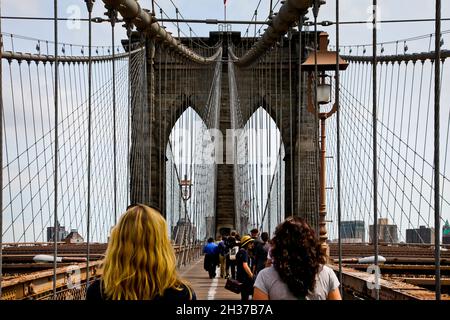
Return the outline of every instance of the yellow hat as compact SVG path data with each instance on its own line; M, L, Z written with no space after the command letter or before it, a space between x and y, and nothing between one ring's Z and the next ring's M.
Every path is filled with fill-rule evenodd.
M241 239L240 245L241 247L245 247L245 245L246 245L250 242L254 241L255 240L248 235L244 235Z

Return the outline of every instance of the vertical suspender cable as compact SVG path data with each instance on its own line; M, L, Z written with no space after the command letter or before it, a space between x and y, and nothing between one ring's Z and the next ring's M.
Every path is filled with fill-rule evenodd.
M155 42L152 40L150 40L150 65L149 68L145 68L148 62L144 60L144 72L146 83L146 88L147 94L145 98L147 99L147 109L149 113L149 134L148 138L149 144L149 159L148 168L149 172L148 191L147 190L144 192L148 193L148 200L150 205L152 198L152 160L153 136L153 131L156 130L153 126L153 120L155 89L154 61L154 59L156 53ZM160 169L161 161L160 156L158 159L158 164ZM158 202L159 209L162 209L161 202ZM151 74L147 75L147 69L150 69L150 73ZM160 175L163 175L162 171L160 171ZM148 42L146 38L146 46ZM161 195L161 188L159 192ZM150 85L147 84L150 82ZM150 92L147 90L150 89Z
M126 141L127 147L127 173L126 182L127 186L126 190L127 194L127 198L126 207L130 204L130 195L131 191L130 186L130 177L131 163L130 140L130 134L131 100L131 62L131 25L128 23L126 23L126 26L128 38L128 95L127 118L127 143Z
M290 201L290 213L292 217L294 214L294 177L293 166L294 162L293 157L293 117L292 92L292 40L292 29L289 29L288 34L288 50L289 62L288 60L289 66L289 111L290 117L289 115L290 122L289 126L290 126L290 166Z
M130 155L130 118L131 96L131 40L131 29L129 24L125 22L125 27L127 31L128 41L128 85L127 108L127 140L126 144L127 148L127 170L126 185L127 183L126 190L127 194L126 199L126 204L125 208L127 208L130 201L130 189L129 191L130 183L130 165L131 167L130 160L131 160Z
M263 168L263 159L264 155L263 150L264 145L263 144L263 131L264 133L263 110L264 97L263 95L264 91L263 64L263 58L261 58L259 64L259 97L261 102L258 108L258 135L259 141L257 145L258 147L259 155L258 159L260 163L258 166L260 169L258 179L259 183L259 189L261 198L259 199L260 205L260 217L259 215L258 220L257 227L262 221L264 208L263 195L264 197L263 184L264 175Z
M158 142L156 147L157 151L157 155L159 163L159 168L160 172L158 184L159 186L159 205L162 211L163 216L167 217L166 214L166 206L164 202L163 204L163 199L162 195L165 189L165 185L163 185L163 175L166 176L166 172L164 162L163 164L162 154L165 155L165 150L163 147L162 135L164 131L162 131L162 98L161 100L162 94L162 87L161 89L162 81L162 45L160 44L158 50L159 54L158 55L159 64L158 62L158 98L159 102L158 107L159 111L158 115L159 129L159 133ZM150 199L152 196L151 189L150 191ZM155 105L156 107L156 101Z
M280 66L279 75L279 91L280 99L279 97L280 105L279 128L280 136L280 144L283 143L283 103L284 105L283 96L283 58L284 42L282 37L280 41L280 63L279 68ZM286 217L286 205L280 200L280 205L284 210L284 217L281 216L283 212L280 208L280 215L278 223ZM281 175L280 181L284 178L285 180L286 172L286 168L284 165L284 175ZM286 184L280 182L280 188ZM283 162L280 157L280 166ZM282 193L280 189L280 196Z
M194 128L194 123L193 118L194 114L192 106L189 105L186 107L191 108L189 115L189 122L188 127L190 131L190 141L189 145L190 157L189 179L191 182L194 181L193 166L193 151L195 144L194 137L195 139ZM192 83L188 80L192 79L190 73L191 69L189 63L189 61L187 61L188 65L187 66L186 85L187 83L186 89L188 90L188 94L192 92L191 87L190 87ZM191 206L190 207L190 217L194 216L193 215L193 211L192 204L196 205L195 204L195 203L192 199L190 202ZM191 227L192 223L191 219L190 221L189 228ZM196 194L196 185L195 185L193 190L194 190ZM189 238L191 236L190 232L189 234Z
M440 47L441 33L441 0L436 0L435 41L435 95L434 142L434 193L435 233L435 290L436 300L441 300L440 261L440 210L439 201L440 179L440 117L440 71L441 51Z
M140 195L140 199L141 203L145 203L145 197L146 193L145 186L145 170L146 166L145 159L144 133L145 101L146 97L145 80L145 73L146 53L147 49L143 32L140 35L140 40L141 44L144 48L141 64L142 67L140 81L140 109L141 107L140 136L141 149L140 156L141 154L140 160L141 172L140 176L141 180L140 186L141 190Z
M264 72L263 58L260 58L259 65L259 93L260 105L258 109L259 112L258 117L258 125L259 135L258 133L259 141L258 145L259 157L258 159L261 164L257 166L260 168L258 179L259 183L260 198L259 203L260 201L260 214L258 218L258 222L257 227L261 223L263 215L264 208L263 195L264 197L263 186L263 161L262 159L264 155L263 150L264 152L263 137L264 127L263 116L262 112L264 107L263 105L264 101L264 95L263 97L264 89L264 75L263 70Z
M277 202L276 209L277 207L276 220L276 225L280 224L281 209L281 205L280 201L281 195L281 173L282 167L281 152L282 144L281 133L279 129L279 111L280 105L279 101L278 84L278 64L277 66L278 60L278 43L275 46L275 56L273 65L274 67L274 71L275 77L274 75L275 84L274 82L275 102L275 127L278 131L276 130L280 135L278 139L278 153L277 157L279 156L279 160L277 159L277 166L279 162L279 169L277 173L277 197L276 195ZM273 235L269 232L269 236Z
M303 59L302 55L303 51L302 40L302 36L303 16L300 17L298 25L299 37L299 47L298 70L298 121L297 136L297 140L301 136L299 135L301 126L301 119L302 97L302 59ZM301 193L300 191L301 189L300 177L301 167L301 163L300 161L301 157L300 152L301 148L298 146L298 170L297 174L299 175L298 181L297 208L297 214L300 214L301 210L300 209L301 198L300 200Z
M253 106L253 66L249 72L251 81L250 80L249 99L249 105L251 106L249 116L248 124L249 136L249 151L248 155L249 167L249 182L250 198L249 217L249 221L253 222L254 208L253 204L254 200L253 183L253 164L254 160L253 153L253 135L254 137L253 128L252 112Z
M258 192L257 185L258 178L257 173L258 169L257 160L257 149L256 149L258 134L257 121L257 117L256 115L252 117L252 122L254 132L253 137L254 135L253 142L252 151L253 163L254 165L252 175L253 175L252 184L253 188L254 206L254 210L252 222L252 228L257 225L258 217ZM256 95L257 94L257 90L255 90L254 94ZM255 101L252 102L255 103Z
M254 41L256 44L256 25L255 23L254 30ZM254 15L255 17L255 21L257 21L257 18L258 12L256 8ZM259 7L259 4L258 5Z
M250 117L251 147L251 177L252 199L252 215L251 219L252 223L251 225L253 226L256 220L257 197L256 196L257 191L255 188L256 170L255 172L256 166L256 160L255 145L257 132L255 126L255 117L253 117L253 114L250 114L251 118ZM254 78L255 74L255 67L253 67L251 71L251 78L252 80L250 85L251 95L250 103L251 107L251 112L253 112L255 101L256 90L254 88L254 83L256 82Z
M316 0L314 6L313 12L314 18L314 59L315 63L314 68L314 127L316 148L318 148L318 123L319 124L317 107L318 109L317 92L318 71L317 60L318 43L317 30L317 20L320 3L320 1ZM319 154L317 149L316 153L314 157L314 168L316 171L314 174L315 187L314 198L314 218L312 217L315 227L317 237L321 236L320 235L319 218L319 188L321 187L319 182L320 180L319 178L320 172L318 171L323 169L319 167Z
M0 20L0 164L4 164L3 163L3 97L2 92L3 94L2 81L2 63L3 41L3 37L1 31L2 31L1 24L1 18ZM2 286L1 288L3 278L2 277L2 260L3 254L2 250L3 242L3 192L0 192L0 301L2 297ZM0 190L3 190L3 169L1 168L0 171ZM0 17L1 15L1 2L0 4Z
M251 163L250 152L252 145L251 146L252 141L251 130L251 119L249 119L246 124L247 129L247 138L248 144L246 156L247 156L247 176L248 202L248 215L247 228L252 212L252 208L253 202L251 188ZM251 96L250 91L251 85L250 83L250 88L247 89L248 93L248 97L249 105L251 105L250 100L251 102Z
M53 269L53 299L57 300L56 299L56 286L57 248L57 238L58 234L57 230L58 226L57 206L58 177L58 114L58 24L58 11L57 0L54 0L54 52L55 60L54 65L55 69L54 80L55 78L54 99L54 118L55 134L54 171L54 221L53 240L54 246Z
M114 156L113 163L113 173L114 177L113 180L114 196L113 194L114 200L114 225L117 221L117 147L116 124L116 83L115 60L115 33L114 35L117 10L111 10L110 13L112 41L112 81L113 89L112 87L113 111L113 152Z
M260 102L261 100L260 107L258 116L259 122L259 140L258 147L260 166L259 164L260 170L259 179L260 186L258 190L260 191L260 197L261 211L257 227L261 224L261 229L262 227L264 212L265 205L264 200L264 173L264 145L263 140L265 137L265 125L263 116L263 112L265 106L264 93L265 67L264 63L265 61L265 57L260 59L259 67L260 66L259 76L260 78Z
M92 111L92 47L92 24L91 20L93 4L93 0L86 0L87 7L88 11L89 20L88 25L88 147L87 180L88 178L87 185L87 242L86 246L87 252L86 251L87 256L86 273L86 292L89 285L89 277L90 247L90 217L91 209L90 211L91 189L91 141Z
M372 76L373 91L372 95L373 95L372 125L373 145L372 144L373 152L373 201L374 219L373 238L374 244L375 256L374 260L375 268L378 268L378 217L377 196L378 188L377 181L378 183L377 172L377 44L376 46L377 40L377 0L373 0L373 41L372 45L373 55L372 67L373 77ZM379 295L378 278L376 281L376 300L379 300ZM376 277L378 277L378 271L376 271Z
M337 159L337 189L338 223L338 248L339 270L339 276L340 288L341 296L343 296L342 273L342 253L341 230L341 169L340 146L340 101L339 97L340 93L340 83L339 60L339 46L340 42L339 33L340 14L339 9L339 0L336 0L336 63L335 86L335 97L336 109L336 125L337 143L336 147Z
M180 39L180 34L179 21L178 23L179 18L178 13L179 15L179 11L177 7L175 7L176 11L177 27L178 42L182 41Z
M267 151L266 149L267 162L266 166L268 171L267 177L268 195L267 203L268 217L267 222L268 220L268 229L266 229L270 235L271 217L271 193L272 187L271 183L272 179L271 168L271 115L271 110L272 102L270 97L269 99L269 105L268 107L270 111L266 116L266 139ZM269 92L270 82L272 78L271 70L270 65L270 56L267 59L266 69L269 74L268 78L266 74L266 93ZM273 174L275 175L275 171Z

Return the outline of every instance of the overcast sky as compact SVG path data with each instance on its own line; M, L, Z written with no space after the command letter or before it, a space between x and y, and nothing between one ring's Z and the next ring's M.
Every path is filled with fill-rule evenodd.
M434 1L406 0L378 0L381 20L399 19L434 18ZM194 19L223 19L224 15L223 6L223 0L172 0L177 6L181 15L185 18ZM53 17L53 0L1 0L3 16L32 16ZM2 23L2 31L51 41L53 37L53 22L5 20ZM380 41L396 40L434 32L434 26L432 22L420 23L382 24L378 34ZM261 2L258 11L258 21L267 19L269 11L270 0L227 0L227 20L251 20L259 1ZM370 20L372 0L340 0L341 21ZM370 26L362 25L343 25L341 31L341 41L342 45L371 43L371 33ZM87 22L82 22L79 27L70 22L60 22L60 39L72 43L87 44ZM73 17L79 13L82 17L87 17L84 0L59 0L59 11L60 17ZM110 45L110 27L108 23L94 24L93 43L96 45ZM326 5L322 6L319 15L319 21L327 20L335 21L335 0L327 0ZM191 24L194 33L201 36L206 36L211 31L218 30L218 25ZM168 16L175 19L175 9L170 0L157 0L156 3L161 6ZM94 6L93 16L103 16L104 6L102 0L96 0ZM442 1L442 17L450 17L450 1ZM233 30L245 32L249 25L232 25ZM318 27L330 33L332 42L334 42L334 27ZM141 5L145 8L151 8L152 0L140 0ZM124 30L119 24L117 28L117 37L124 37ZM179 24L182 31L189 35L189 27L185 24ZM450 22L445 20L442 24L442 30L450 29ZM168 23L168 29L176 34L176 26ZM273 0L273 4L277 4L275 13L280 5L279 1ZM156 6L157 16L160 17L158 5Z

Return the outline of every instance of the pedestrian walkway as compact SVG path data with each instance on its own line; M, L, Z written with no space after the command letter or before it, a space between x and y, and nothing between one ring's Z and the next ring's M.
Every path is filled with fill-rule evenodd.
M196 294L198 300L240 300L240 294L236 294L224 288L225 287L226 279L222 279L219 275L220 271L218 268L217 271L218 276L214 279L210 279L207 272L203 269L203 256L200 259L187 266L180 270L180 274L182 278L188 280L192 286Z

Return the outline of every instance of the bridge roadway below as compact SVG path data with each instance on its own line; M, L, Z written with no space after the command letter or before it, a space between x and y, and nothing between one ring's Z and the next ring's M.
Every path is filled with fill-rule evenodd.
M225 287L226 279L220 278L220 271L218 267L216 271L216 276L214 279L210 279L207 271L203 270L203 257L201 257L189 265L185 266L180 269L180 274L182 278L188 281L191 286L192 286L198 300L240 300L240 294L236 294L224 288Z
M382 276L380 298L384 300L434 300L434 276L435 272L434 257L434 248L429 245L383 245L379 247L380 254L386 258L386 262L380 266ZM35 263L32 258L38 254L51 255L54 247L47 242L37 244L8 244L3 247L3 299L51 299L53 270L53 263ZM195 247L189 246L184 247L174 246L177 257L177 265L181 276L191 284L199 300L238 300L241 296L224 289L226 280L219 277L210 280L207 272L203 269L203 260L202 249L200 245ZM371 281L371 275L366 271L370 264L358 263L358 258L374 255L372 245L364 244L343 244L343 285L346 299L374 299L375 291L369 289L367 284ZM80 269L82 282L86 280L86 244L66 244L60 243L58 247L58 255L63 257L63 261L58 263L57 274L57 287L61 292L59 299L84 299L82 291L74 293L67 289L68 276L74 266ZM441 254L441 282L443 299L450 299L450 247L445 247ZM90 279L101 276L101 260L108 244L91 244ZM330 247L330 265L338 274L338 266L337 245L332 243Z

